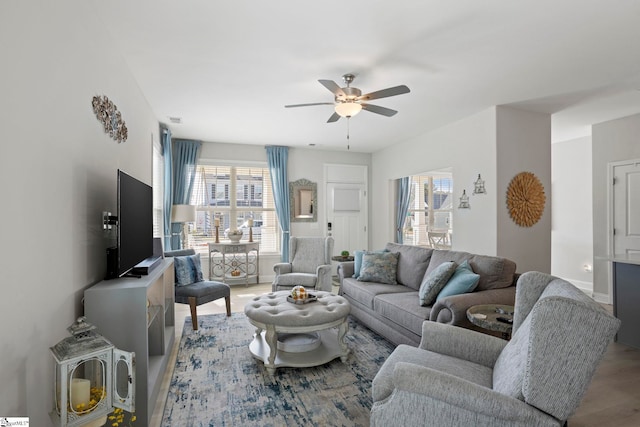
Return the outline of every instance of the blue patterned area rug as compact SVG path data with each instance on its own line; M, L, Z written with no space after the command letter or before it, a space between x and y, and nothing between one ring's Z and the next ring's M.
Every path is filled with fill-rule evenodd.
M192 331L190 316L186 319L164 411L162 427L279 426L369 426L369 414L372 403L371 394L371 383L376 373L395 347L390 343L351 318L346 340L351 352L346 363L342 363L339 358L322 366L307 368L279 368L274 376L268 374L262 363L251 356L248 347L255 330L243 313L234 313L228 318L224 314L199 316L199 331Z

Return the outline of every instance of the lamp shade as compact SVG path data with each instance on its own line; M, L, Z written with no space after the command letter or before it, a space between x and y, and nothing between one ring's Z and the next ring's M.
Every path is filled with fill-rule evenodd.
M346 101L346 102L339 103L335 105L335 112L342 117L352 117L359 113L362 109L362 107L359 103Z
M196 207L193 205L172 205L172 222L177 223L194 222L196 219Z

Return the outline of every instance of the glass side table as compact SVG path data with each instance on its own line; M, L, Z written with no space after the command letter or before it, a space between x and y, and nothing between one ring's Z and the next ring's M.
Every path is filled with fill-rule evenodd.
M487 330L501 332L504 339L509 340L511 336L514 310L514 307L509 305L491 304L486 304L484 305L477 305L470 307L467 311L467 319L473 324Z

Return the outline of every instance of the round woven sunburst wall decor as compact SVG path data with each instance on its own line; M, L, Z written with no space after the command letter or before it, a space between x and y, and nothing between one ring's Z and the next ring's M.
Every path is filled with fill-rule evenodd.
M543 185L537 177L531 172L521 172L514 177L509 184L507 191L507 206L510 216L515 223L523 227L530 227L539 221L543 214L546 198Z

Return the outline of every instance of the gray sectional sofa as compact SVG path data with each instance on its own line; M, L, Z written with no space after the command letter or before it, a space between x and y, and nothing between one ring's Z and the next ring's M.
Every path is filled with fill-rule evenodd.
M502 304L513 305L515 300L516 264L512 261L505 258L472 254L465 252L433 249L393 243L387 243L385 251L398 253L397 270L397 284L387 284L361 281L354 277L354 262L343 262L338 264L337 271L340 282L340 294L352 304L351 314L367 326L395 344L419 345L422 332L422 323L427 320L469 328L476 329L467 319L466 310L473 305L484 304ZM459 264L467 260L474 273L479 274L480 278L477 286L473 292L444 297L430 306L420 306L418 292L423 279L444 262L453 261Z

